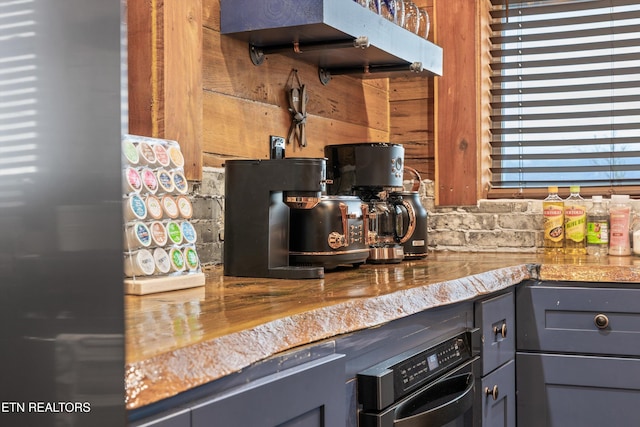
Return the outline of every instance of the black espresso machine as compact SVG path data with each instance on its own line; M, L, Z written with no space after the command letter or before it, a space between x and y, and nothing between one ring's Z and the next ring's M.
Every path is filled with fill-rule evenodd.
M327 194L339 196L356 196L367 204L367 214L365 218L365 225L370 254L366 262L377 263L396 263L409 258L422 258L426 256L427 231L426 220L427 214L419 199L417 191L403 191L404 159L404 148L401 144L381 143L355 143L325 146L325 155L327 159Z
M292 265L289 260L290 228L291 213L300 210L308 210L314 208L320 201L321 196L325 189L326 160L322 158L287 158L263 160L230 160L225 162L225 229L224 252L224 274L229 276L260 277L291 279L320 278L324 276L323 266L311 265Z

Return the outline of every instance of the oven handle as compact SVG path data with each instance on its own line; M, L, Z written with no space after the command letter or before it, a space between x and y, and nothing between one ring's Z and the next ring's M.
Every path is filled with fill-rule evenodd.
M396 411L396 419L393 425L397 427L417 427L429 425L438 426L443 426L459 417L468 411L472 407L474 400L474 385L475 379L472 373L453 376L439 382L424 392L416 395L399 406ZM451 393L446 391L452 388L462 390L454 395L450 400L426 411L415 414L411 414L413 409L418 409L428 403L430 399L437 398L438 394L443 395L447 395ZM404 417L402 413L410 413Z

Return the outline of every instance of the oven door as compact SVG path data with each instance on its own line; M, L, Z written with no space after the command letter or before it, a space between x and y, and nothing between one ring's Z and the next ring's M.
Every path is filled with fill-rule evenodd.
M359 415L359 427L473 427L473 405L475 397L475 379L479 370L479 357L475 357L464 364L450 371L401 400L379 412L373 412L361 411Z

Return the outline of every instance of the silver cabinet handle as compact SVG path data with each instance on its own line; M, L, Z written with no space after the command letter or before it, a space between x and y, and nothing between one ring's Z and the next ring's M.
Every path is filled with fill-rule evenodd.
M492 400L497 400L499 396L499 392L498 387L497 385L494 385L493 388L485 387L485 392L486 396L490 396L494 399Z
M604 314L597 314L594 318L594 323L598 329L604 329L608 327L609 325L609 321L608 317Z
M506 338L507 334L507 327L506 323L503 323L501 327L495 326L493 327L493 331L495 335L501 334L502 338Z

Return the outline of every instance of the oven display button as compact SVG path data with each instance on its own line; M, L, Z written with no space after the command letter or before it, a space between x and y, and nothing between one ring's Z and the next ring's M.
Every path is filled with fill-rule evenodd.
M428 364L429 370L433 371L437 369L439 365L437 355L435 354L433 354L429 356L427 360Z

